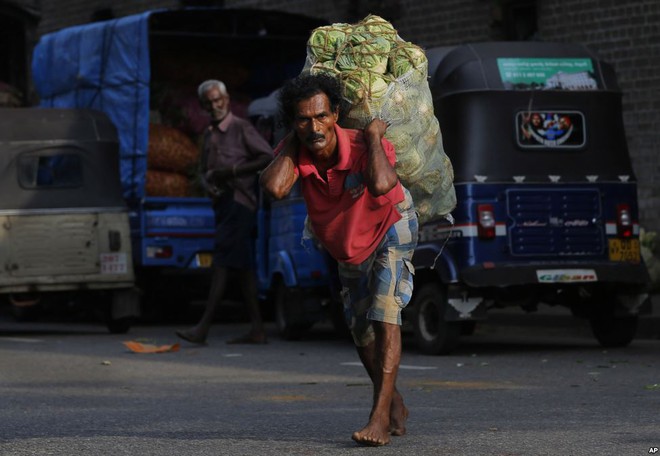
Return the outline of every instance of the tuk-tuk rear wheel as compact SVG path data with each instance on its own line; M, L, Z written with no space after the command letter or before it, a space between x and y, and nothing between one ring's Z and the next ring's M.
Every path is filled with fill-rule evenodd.
M434 355L440 355L447 354L454 350L458 345L461 332L460 322L445 321L446 306L448 305L446 292L445 288L435 283L425 283L414 293L412 302L413 312L413 328L418 348L425 354Z
M303 335L313 324L307 321L304 317L303 298L302 291L296 290L288 287L281 281L276 285L275 294L275 318L277 327L281 338L285 340L297 340L301 339Z
M611 314L607 314L594 317L590 319L590 326L595 337L601 346L609 348L624 347L630 344L636 335L638 322L638 318L636 315L624 316L615 316Z

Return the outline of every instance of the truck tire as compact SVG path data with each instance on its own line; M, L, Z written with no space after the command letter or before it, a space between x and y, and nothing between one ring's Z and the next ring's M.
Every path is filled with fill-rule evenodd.
M457 347L461 332L461 322L448 322L444 318L447 302L447 297L444 287L434 283L425 283L414 293L412 303L413 311L413 327L417 346L423 353L431 355L442 355L450 353Z
M300 340L305 332L313 325L305 317L305 312L303 298L304 296L303 291L287 287L283 282L279 282L276 287L275 294L275 319L279 334L282 339L290 341L295 340Z
M123 289L112 291L109 295L110 305L106 325L109 331L114 334L123 334L127 333L132 325L140 314L140 293L135 289Z
M630 344L636 335L638 322L638 317L634 315L618 317L609 312L609 314L596 316L590 319L590 326L595 337L601 346L609 348L620 347L624 347Z

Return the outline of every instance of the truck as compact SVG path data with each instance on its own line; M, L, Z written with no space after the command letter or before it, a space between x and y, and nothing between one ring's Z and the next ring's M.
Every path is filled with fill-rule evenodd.
M32 61L33 81L42 107L61 108L92 108L104 112L117 128L120 144L119 168L123 197L128 204L135 279L141 290L142 307L145 312L160 312L170 302L168 312L181 310L182 304L198 293L206 293L214 243L214 218L210 201L195 182L198 175L195 158L178 162L187 163L185 169L156 168L168 158L177 159L184 155L192 157L191 147L197 150L197 142L209 119L197 103L197 85L205 79L223 79L231 95L233 114L246 117L249 101L267 95L301 70L305 59L305 44L311 30L325 22L306 16L274 11L220 8L182 8L156 10L110 20L65 28L42 36L34 49ZM156 142L165 143L166 149L153 151Z

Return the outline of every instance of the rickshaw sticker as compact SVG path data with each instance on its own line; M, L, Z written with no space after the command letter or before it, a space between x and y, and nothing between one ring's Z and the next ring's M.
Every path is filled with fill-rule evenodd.
M587 282L594 282L598 281L597 275L594 269L553 269L549 270L536 270L537 279L539 283L564 283Z
M518 145L522 148L579 148L584 146L586 142L584 115L576 111L521 111L516 114L516 136Z
M124 274L128 272L128 264L127 257L126 253L122 252L116 253L100 253L101 274Z
M591 59L587 58L498 58L497 63L502 83L506 89L523 90L598 90L598 84L594 76L594 71Z

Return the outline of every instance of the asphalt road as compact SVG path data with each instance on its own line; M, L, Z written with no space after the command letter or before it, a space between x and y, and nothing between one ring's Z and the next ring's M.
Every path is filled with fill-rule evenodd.
M2 316L0 324L0 455L364 455L646 455L660 444L660 340L653 338L638 339L627 349L602 350L583 326L560 316L533 316L524 326L516 316L503 314L481 326L451 356L433 357L417 353L407 332L404 336L404 352L398 385L411 412L407 436L393 437L390 445L378 449L358 447L349 436L366 423L372 392L351 343L336 337L327 324L315 327L304 341L282 342L269 325L270 343L263 346L230 346L224 342L246 329L245 323L217 323L206 348L183 343L179 351L156 354L134 354L122 342L130 340L157 345L176 344L173 325L135 326L128 335L111 335L99 324L59 322L16 323Z

